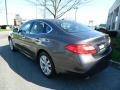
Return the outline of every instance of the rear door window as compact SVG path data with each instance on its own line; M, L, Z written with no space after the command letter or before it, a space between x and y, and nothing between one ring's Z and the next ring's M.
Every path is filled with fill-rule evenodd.
M30 32L30 34L36 34L45 33L43 34L47 33L50 33L52 31L52 27L46 23L42 22L36 22L33 26Z

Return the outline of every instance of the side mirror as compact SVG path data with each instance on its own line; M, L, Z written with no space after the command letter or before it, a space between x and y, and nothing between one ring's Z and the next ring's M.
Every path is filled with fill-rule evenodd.
M23 31L20 29L19 28L18 33L21 33Z
M14 28L13 31L14 32L18 32L18 28Z

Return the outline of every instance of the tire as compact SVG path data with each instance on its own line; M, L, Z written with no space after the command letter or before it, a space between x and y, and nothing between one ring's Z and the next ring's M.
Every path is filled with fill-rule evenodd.
M15 49L12 39L9 39L9 46L11 51L15 51Z
M43 74L44 75L49 78L54 77L56 73L54 64L51 58L47 53L43 52L39 54L39 64L41 71Z

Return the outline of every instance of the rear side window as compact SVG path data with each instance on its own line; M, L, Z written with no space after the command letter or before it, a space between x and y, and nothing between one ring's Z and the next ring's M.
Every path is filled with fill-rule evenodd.
M30 32L30 34L38 34L43 33L44 27L43 23L39 22L36 22L33 26Z
M60 20L56 23L65 31L71 33L78 33L79 32L93 30L91 29L90 28L86 26L72 21Z
M45 23L44 25L44 29L43 33L50 33L52 31L52 27L49 25Z

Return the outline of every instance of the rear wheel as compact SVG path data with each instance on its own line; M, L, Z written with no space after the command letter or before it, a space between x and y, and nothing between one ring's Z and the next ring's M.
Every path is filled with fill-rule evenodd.
M51 58L47 53L43 52L39 54L39 62L40 68L42 72L45 76L49 78L54 76L55 74L55 67Z

